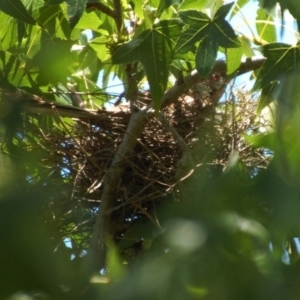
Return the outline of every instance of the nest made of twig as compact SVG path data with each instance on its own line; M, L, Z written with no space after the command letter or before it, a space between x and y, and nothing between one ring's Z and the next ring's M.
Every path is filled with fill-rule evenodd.
M115 204L111 212L114 216L115 233L120 236L126 229L135 215L140 214L146 215L151 218L151 207L155 201L163 199L190 170L198 165L212 164L221 166L225 168L232 152L237 151L240 161L251 170L255 168L265 168L268 162L261 149L255 150L244 141L243 134L267 126L268 121L258 117L255 113L256 101L249 93L235 90L236 101L232 101L233 92L227 95L218 104L211 102L209 93L199 94L196 88L189 91L175 103L163 109L160 117L153 117L147 124L132 156L125 158L126 165L122 178L115 188L116 194ZM81 235L80 243L87 243L89 235L92 231L96 214L101 210L101 197L103 189L103 180L109 170L113 158L125 134L131 115L130 111L120 111L116 113L106 113L108 117L105 122L78 120L69 126L65 124L65 131L47 131L40 129L39 140L35 147L43 147L47 152L41 163L44 169L44 178L48 185L55 189L56 195L46 200L50 212L47 220L61 229L63 235L74 234ZM181 163L186 151L178 141L179 137L190 151L192 159L182 167ZM149 94L145 93L140 95L139 101L149 100ZM183 172L178 172L178 168L183 168ZM42 182L41 177L37 181Z

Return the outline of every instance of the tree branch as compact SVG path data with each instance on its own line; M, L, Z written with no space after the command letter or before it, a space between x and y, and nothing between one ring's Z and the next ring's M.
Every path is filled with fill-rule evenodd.
M101 2L91 3L87 3L85 8L96 9L100 11L113 18L116 24L116 25L118 32L120 32L122 28L123 23L122 16L122 5L120 0L114 0L114 10L113 10Z
M145 108L144 110L132 114L127 130L119 147L114 157L108 172L105 175L103 183L104 185L101 200L100 209L100 213L97 218L96 225L91 242L87 260L87 268L88 272L97 271L105 267L106 253L106 243L113 234L110 229L111 221L111 216L108 212L113 208L116 200L116 188L121 180L128 159L133 153L139 137L141 136L148 121L153 114Z
M98 3L88 3L86 4L86 8L90 8L97 9L100 11L113 18L115 18L115 12L110 8L104 4L100 2L96 2Z
M122 11L122 7L121 0L114 0L114 18L117 28L118 32L121 32L123 26Z
M174 86L165 93L162 100L162 107L165 107L175 102L184 92L188 90L193 86L201 81L202 79L196 70L194 70L188 75L184 77L182 81L178 84ZM236 76L239 76L248 72L258 70L262 66L266 59L264 58L251 58L253 59L248 59L244 62L242 62L238 70ZM221 61L217 61L211 73L211 74L216 73L227 73L227 66L225 61Z

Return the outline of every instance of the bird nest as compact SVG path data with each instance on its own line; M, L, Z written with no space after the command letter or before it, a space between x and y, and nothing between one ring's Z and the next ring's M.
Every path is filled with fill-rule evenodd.
M122 175L114 188L115 192L115 200L109 211L101 212L101 203L105 176L108 176L113 159L125 135L132 114L129 109L115 109L102 111L107 118L97 120L79 119L75 121L60 120L63 130L50 130L40 129L35 149L44 149L48 153L42 158L36 182L49 191L46 201L49 214L46 220L61 229L63 236L78 236L78 249L85 248L90 234L95 225L95 216L99 213L110 213L114 221L114 238L120 238L136 217L143 215L153 220L152 209L157 201L162 201L167 194L171 192L178 183L188 177L196 167L217 165L225 168L232 153L238 153L240 160L250 172L257 168L264 168L268 163L262 149L253 149L245 142L243 134L268 127L268 122L255 114L256 102L251 95L240 90L232 88L221 100L218 104L211 100L211 91L205 82L182 95L177 102L165 107L160 114L152 116L146 124L133 152L122 160L124 166ZM136 103L141 106L146 105L151 101L151 96L146 92L139 95ZM234 95L235 101L231 100Z

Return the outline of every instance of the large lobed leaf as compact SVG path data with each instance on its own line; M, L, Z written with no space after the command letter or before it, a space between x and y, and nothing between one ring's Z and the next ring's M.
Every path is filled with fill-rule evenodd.
M22 0L1 0L0 3L0 10L11 16L16 19L23 22L34 25L36 24L36 22L33 17L29 13L24 5L21 1Z
M177 39L179 35L181 26L179 20L165 20L153 26L153 28L145 31L129 42L121 46L112 56L113 63L120 64L127 64L136 61L140 61L144 67L150 87L155 109L158 110L160 106L161 100L167 85L170 65L173 59L173 50Z
M217 55L218 47L220 46L226 48L235 48L240 47L241 44L231 26L225 19L226 16L234 4L230 3L223 6L218 9L213 19L211 19L205 14L196 10L188 10L179 12L179 15L182 20L187 26L180 36L175 47L175 51L180 54L190 51L194 47L197 42L200 42L196 54L196 66L197 70L202 77L208 76L214 65Z

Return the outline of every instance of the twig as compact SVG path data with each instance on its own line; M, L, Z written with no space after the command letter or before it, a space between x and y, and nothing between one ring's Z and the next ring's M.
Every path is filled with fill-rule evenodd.
M86 4L86 8L91 8L98 9L100 11L113 18L115 18L115 12L110 8L101 2L98 2L94 3L88 3Z

